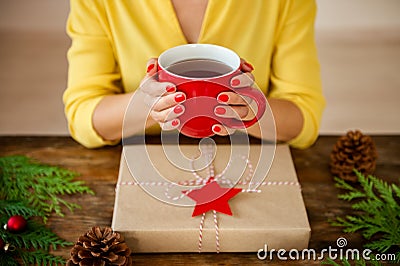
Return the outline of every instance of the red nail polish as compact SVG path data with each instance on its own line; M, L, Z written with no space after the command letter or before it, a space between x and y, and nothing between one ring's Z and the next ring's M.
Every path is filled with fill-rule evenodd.
M181 94L176 95L175 97L175 101L179 103L185 101L186 98L184 94L181 93Z
M231 85L234 86L238 86L240 84L240 80L236 78L232 80L231 81Z
M224 115L226 113L226 109L222 107L218 107L215 109L215 113L219 115Z
M175 114L178 114L183 112L183 110L182 106L178 105L173 109L175 110L173 110Z
M166 91L170 93L175 91L175 87L171 85L169 85L166 87Z
M250 63L246 62L244 62L244 66L245 65L249 68L250 68L252 72L254 70L254 68Z
M171 122L172 126L174 126L175 127L179 125L179 120L176 119Z
M218 133L221 132L221 127L217 125L213 127L213 131Z
M149 73L155 66L155 64L150 64L147 68L146 72Z
M221 102L228 102L229 98L229 96L225 94L222 94L218 96L217 100Z

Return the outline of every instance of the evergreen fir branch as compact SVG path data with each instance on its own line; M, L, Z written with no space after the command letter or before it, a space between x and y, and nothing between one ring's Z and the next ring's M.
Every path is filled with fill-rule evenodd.
M332 221L331 220L331 225L340 227L344 227L343 231L346 233L353 233L360 230L364 228L364 226L361 222L361 226L359 222L355 221L361 218L350 216L346 216L346 218L337 217L336 220Z
M90 194L94 194L92 190L86 186L83 181L74 181L74 178L79 174L59 167L44 165L34 161L24 156L9 156L0 158L0 199L15 200L26 199L28 203L38 211L43 213L42 218L46 221L48 216L53 212L60 216L64 215L62 211L62 205L72 211L80 206L74 203L70 203L60 198L60 195L70 195L78 193L82 194L86 193Z
M400 188L394 184L392 184L392 188L395 193L398 199L399 197L400 199Z
M359 266L364 266L368 265L375 266L382 266L382 263L379 261L373 259L368 261L368 262L361 258L355 259L353 265L348 259L344 258L340 260L340 263L335 262L335 261L330 258L325 259L327 260L322 261L321 265L322 264L326 265L341 266L352 266L350 265Z
M363 198L367 196L364 193L357 191L353 192L350 192L346 194L342 194L338 196L338 198L344 200L349 201L359 198Z
M359 231L365 239L372 241L365 246L366 247L381 252L385 252L392 248L399 249L400 247L400 188L394 184L390 184L373 176L366 177L359 172L355 171L361 187L360 189L354 187L342 180L336 179L336 186L350 192L343 194L337 196L341 199L350 201L353 200L358 200L352 204L352 208L357 211L354 215L349 215L343 218L339 217L335 220L330 222L332 225L342 227L344 232L353 233Z
M377 226L368 226L367 228L366 226L362 234L365 239L371 239L372 237L373 236L379 233L380 231L381 233L381 227ZM389 233L388 231L387 233Z
M366 244L365 247L368 248L379 251L380 252L386 252L391 246L393 242L393 239L389 238L382 238L380 239Z
M339 198L344 200L349 201L354 200L352 199L362 198L366 197L366 194L356 189L349 184L344 181L343 179L335 177L334 179L336 183L335 182L335 187L338 187L336 188L351 191L345 194L338 195Z
M65 259L59 256L55 256L41 250L28 251L26 250L20 250L19 249L18 254L25 266L32 265L42 265L44 266L49 265L49 266L53 265L57 266L58 265L65 265L66 262Z
M353 191L358 191L349 184L347 183L342 179L337 177L334 177L335 185L335 187L346 190Z
M43 217L44 215L43 213L37 210L30 207L29 207L27 203L21 200L22 201L12 201L0 200L0 213L1 215L5 215L9 217L15 215L20 215L26 217L36 216Z
M326 260L322 261L321 264L324 265L340 266L341 266L341 265L337 263L333 260L330 258L326 258ZM348 262L344 263L344 261L342 265L345 266L350 266L350 264Z
M355 226L359 228L358 230L362 229L366 230L372 228L374 228L378 230L378 232L385 231L387 228L383 226L382 220L376 219L375 217L367 216L369 215L365 215L361 216L348 216L346 217L348 221L352 223Z
M74 181L77 173L57 167L44 165L38 163L24 156L9 156L0 158L0 224L5 224L11 215L23 215L27 220L27 228L23 232L15 233L0 229L0 237L8 243L17 249L11 252L0 252L0 265L18 265L22 262L25 265L65 265L65 260L61 257L54 256L49 253L50 249L55 250L59 247L63 247L74 244L62 239L41 223L33 219L28 218L35 216L41 217L45 223L48 217L52 213L63 216L62 208L65 207L72 211L77 208L81 208L78 204L69 202L60 196L67 195L71 195L77 193L84 194L82 193L94 194L92 190L84 185L83 181Z
M0 238L16 248L16 250L11 252L4 252L0 251L0 266L17 265L22 261L25 265L64 265L65 262L63 258L54 256L48 253L51 247L54 250L60 247L64 247L73 244L62 239L38 221L29 218L38 214L36 210L27 206L21 202L2 200L0 200L1 213L6 214L0 216L0 224L5 224L9 217L17 214L22 215L27 219L27 228L22 232L16 233L12 233L6 230L0 229Z
M376 181L369 178L372 176L365 177L361 172L355 171L356 174L358 178L359 183L361 184L365 194L367 198L378 203L382 203L382 201L374 192L374 187L375 183L373 182Z
M382 180L378 179L377 178L373 176L369 176L368 178L369 178L374 185L374 186L377 191L377 192L383 200L383 201L393 207L398 206L396 201L393 196L393 191L391 186L387 183Z
M369 200L363 200L365 201L360 201L352 205L352 208L356 210L360 210L365 212L371 214L375 213L377 210L385 206L384 205L382 202L373 201Z
M64 240L60 238L54 233L49 229L42 225L32 220L28 220L27 229L23 232L18 234L6 233L6 237L9 241L12 244L16 247L22 249L29 249L33 248L36 249L40 249L48 251L51 246L54 251L59 247L63 247L74 244Z
M12 256L13 254L9 252L0 252L0 266L19 266L19 265L16 259Z

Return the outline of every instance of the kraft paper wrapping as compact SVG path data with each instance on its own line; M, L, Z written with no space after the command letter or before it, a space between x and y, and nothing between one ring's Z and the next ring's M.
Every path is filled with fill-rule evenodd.
M218 235L220 252L256 252L267 244L268 250L281 248L287 250L294 249L301 250L307 248L311 231L308 221L300 186L296 185L298 181L288 145L277 145L273 162L265 181L267 185L260 186L261 193L240 193L229 201L233 216L218 213L217 217L219 229ZM139 185L132 185L134 180L129 170L124 156L122 156L117 186L112 226L113 230L121 232L124 236L128 245L137 253L158 252L199 252L199 231L201 216L192 217L193 207L184 207L176 206L159 201L148 194ZM157 170L168 175L171 179L188 180L193 180L193 174L185 173L174 167L162 156L163 151L161 145L147 145L147 150ZM201 252L216 252L216 231L212 212L206 212L202 234ZM214 162L216 175L223 170L230 155L230 146L218 145L216 157ZM146 156L137 153L138 146L123 146L129 159L142 160ZM188 155L198 153L198 147L193 145L180 145L181 149ZM250 160L256 162L259 149L258 145L251 145ZM206 172L200 172L202 176L206 177ZM160 186L164 191L165 187Z

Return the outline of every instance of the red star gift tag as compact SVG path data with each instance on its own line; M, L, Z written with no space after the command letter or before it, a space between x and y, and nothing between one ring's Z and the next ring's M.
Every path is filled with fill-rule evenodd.
M228 201L242 191L242 189L234 188L224 188L219 185L216 181L212 181L203 186L202 188L193 190L186 195L195 201L196 201L196 205L192 214L192 217L205 213L211 210L214 210L228 215L232 215L232 212L228 203ZM184 194L188 191L183 191ZM209 178L211 180L214 178Z

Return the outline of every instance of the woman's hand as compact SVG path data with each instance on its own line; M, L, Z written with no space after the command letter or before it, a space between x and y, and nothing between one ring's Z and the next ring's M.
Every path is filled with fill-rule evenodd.
M233 118L245 120L249 120L254 117L253 108L250 107L252 99L234 92L221 92L217 97L217 99L220 104L215 108L214 112L216 116L220 117L229 118ZM245 61L246 60L241 59L241 70L243 73L233 77L230 82L231 87L239 92L241 88L252 86L254 82L254 77L251 73L253 66ZM212 130L215 134L223 136L229 135L234 133L235 129L230 128L220 124L216 124L212 126Z
M140 89L145 95L145 103L151 108L150 117L160 125L163 130L169 130L176 129L180 124L179 116L183 114L185 110L183 105L180 104L186 100L186 96L184 93L176 91L176 87L173 83L167 82L158 82L155 77L158 68L157 65L157 59L153 58L147 62L147 73L140 85Z

